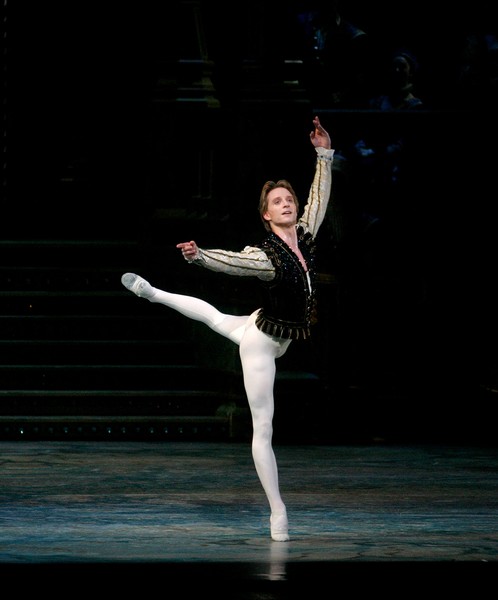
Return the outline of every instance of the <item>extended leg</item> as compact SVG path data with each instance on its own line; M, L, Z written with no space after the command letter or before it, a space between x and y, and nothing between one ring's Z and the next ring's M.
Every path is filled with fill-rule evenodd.
M147 299L151 302L162 304L174 309L189 318L202 322L218 333L239 344L247 321L248 316L237 316L224 314L210 304L201 299L195 297L167 292L154 287L148 282L136 274L127 273L122 276L122 282L125 287L139 296Z

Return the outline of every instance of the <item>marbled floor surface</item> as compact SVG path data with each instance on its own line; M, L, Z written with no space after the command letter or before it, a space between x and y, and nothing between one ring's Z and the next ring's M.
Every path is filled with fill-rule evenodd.
M0 563L3 575L10 575L18 582L34 577L38 581L55 581L70 568L86 584L94 573L105 579L117 568L112 580L131 578L136 585L135 568L147 569L158 585L181 581L190 584L244 581L238 596L230 585L229 598L284 598L254 585L286 585L285 594L304 581L346 581L353 586L372 575L390 589L392 577L384 577L387 567L410 565L411 586L420 583L417 565L445 568L452 567L448 577L460 576L470 564L478 568L476 581L483 583L498 558L498 447L420 445L408 446L375 445L355 446L275 446L282 494L287 505L291 539L288 543L272 542L269 535L269 510L252 461L250 447L247 443L20 441L0 442L1 462L0 516ZM324 597L310 592L300 598ZM282 586L273 593L284 593Z

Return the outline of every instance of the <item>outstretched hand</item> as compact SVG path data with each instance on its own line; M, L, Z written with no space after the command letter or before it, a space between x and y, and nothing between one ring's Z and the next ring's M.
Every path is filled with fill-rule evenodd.
M322 147L327 149L331 149L331 141L330 137L328 133L322 126L318 117L316 115L313 122L315 129L310 132L310 139L314 147Z
M188 261L192 261L196 258L198 251L197 245L194 240L189 242L177 243L176 248L180 249L184 258Z

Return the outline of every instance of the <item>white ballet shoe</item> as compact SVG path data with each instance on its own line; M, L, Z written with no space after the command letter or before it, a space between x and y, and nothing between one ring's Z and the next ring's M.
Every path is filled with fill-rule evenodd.
M286 512L278 514L271 514L270 520L271 538L275 541L280 542L284 542L289 541L288 526L288 521Z
M154 295L154 291L150 283L141 277L133 273L125 273L121 279L122 284L130 291L136 294L137 296L145 298L149 298Z

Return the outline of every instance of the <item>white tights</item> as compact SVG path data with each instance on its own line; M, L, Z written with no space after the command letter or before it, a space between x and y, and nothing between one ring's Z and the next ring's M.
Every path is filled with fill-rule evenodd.
M203 322L213 330L236 343L239 347L245 389L251 413L253 427L252 454L258 476L268 499L273 516L282 515L286 510L280 494L277 465L272 446L272 423L274 411L274 398L273 393L276 369L275 359L282 356L290 345L291 340L272 337L260 331L255 324L257 311L248 316L236 316L223 314L210 304L200 299L194 297L166 292L152 287L154 294L148 298L150 302L163 304L192 319Z

